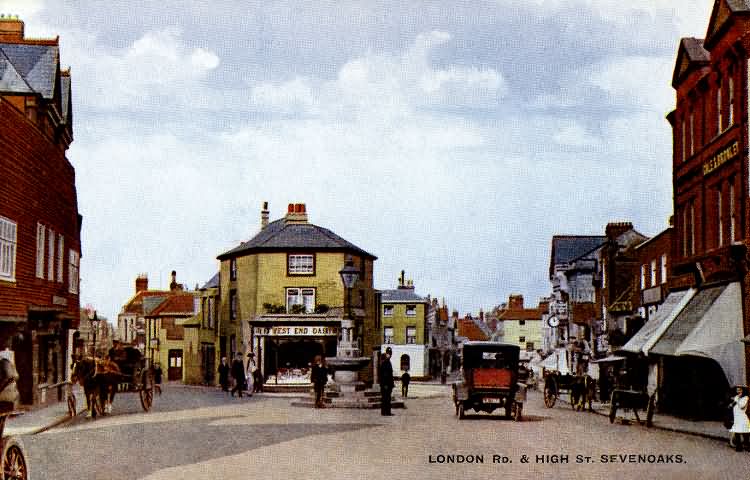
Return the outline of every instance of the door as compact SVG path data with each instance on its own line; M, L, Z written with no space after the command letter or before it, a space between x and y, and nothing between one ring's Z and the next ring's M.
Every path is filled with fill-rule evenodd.
M168 350L168 375L167 379L170 381L182 381L182 366L183 354L182 350Z

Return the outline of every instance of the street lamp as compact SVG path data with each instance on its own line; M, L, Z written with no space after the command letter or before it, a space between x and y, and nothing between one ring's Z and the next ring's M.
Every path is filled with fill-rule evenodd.
M351 291L358 279L359 271L354 265L351 255L347 255L345 261L345 265L339 272L343 284L347 291L347 299L346 320L342 322L342 338L340 350L345 350L345 356L357 357L360 353L358 348L353 340L352 331L354 325L351 307Z
M96 357L96 339L98 327L100 321L98 318L96 310L90 310L88 314L91 326L93 333L93 343L92 348L93 352L93 356Z

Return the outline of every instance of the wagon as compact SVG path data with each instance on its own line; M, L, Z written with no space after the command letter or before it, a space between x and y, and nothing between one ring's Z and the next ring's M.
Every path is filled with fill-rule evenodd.
M111 353L113 362L104 362L90 357L78 361L74 364L72 378L82 385L86 396L89 413L93 418L106 412L116 393L132 392L139 395L141 405L144 411L148 412L153 404L155 384L155 371L152 365L146 365L146 360L138 349L132 347L126 347ZM68 397L69 408L75 405L75 400L71 392Z
M0 362L0 477L4 480L26 480L30 477L22 442L13 436L3 436L4 430L8 417L22 415L23 412L14 411L15 403L18 398L18 391L16 385L18 374L12 361L3 357Z
M655 395L650 395L644 390L639 390L623 388L615 388L612 393L610 407L609 417L610 423L614 423L616 418L618 409L631 410L640 425L641 421L638 412L640 410L646 410L646 426L651 428L655 405Z
M499 407L504 410L505 417L520 421L522 417L523 402L526 398L526 385L518 383L519 357L520 346L495 342L467 342L463 346L461 379L452 385L455 412L459 419L463 419L467 410L471 409L477 412L483 411L490 414Z

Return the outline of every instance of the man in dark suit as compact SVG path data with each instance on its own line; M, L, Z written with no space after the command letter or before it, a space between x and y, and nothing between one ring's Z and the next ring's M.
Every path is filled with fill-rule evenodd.
M238 393L238 397L242 398L242 393L245 389L245 371L244 364L242 358L242 354L238 352L235 359L232 363L231 368L231 374L235 381L235 385L230 393L232 397L236 391Z
M390 347L386 347L385 355L379 366L378 376L381 394L381 415L386 416L391 416L391 399L392 391L394 387L393 370L390 359L392 355L392 351Z

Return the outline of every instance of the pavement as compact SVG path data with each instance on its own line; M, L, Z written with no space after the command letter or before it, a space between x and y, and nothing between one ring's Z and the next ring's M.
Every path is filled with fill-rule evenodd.
M31 435L40 433L65 423L71 419L68 413L66 401L64 401L42 408L37 408L9 418L6 423L4 435ZM653 424L651 428L724 441L728 441L728 432L719 421L692 421L668 415L656 413L653 418ZM412 381L409 390L409 399L418 399L447 397L451 396L451 383ZM631 411L618 410L617 419L614 426L620 428L646 428L644 424L638 425ZM80 386L74 386L73 391L76 398L76 410L78 415L85 413L85 400ZM609 404L594 402L592 406L595 414L605 416L609 415ZM538 390L529 390L527 401L543 402L542 395ZM553 408L570 408L566 396L562 396ZM255 395L276 397L293 396L298 398L300 394L292 395L269 393L261 393ZM400 399L400 385L397 384L395 391L396 397ZM641 414L641 420L645 423L645 411ZM214 389L211 387L194 387L205 389Z

